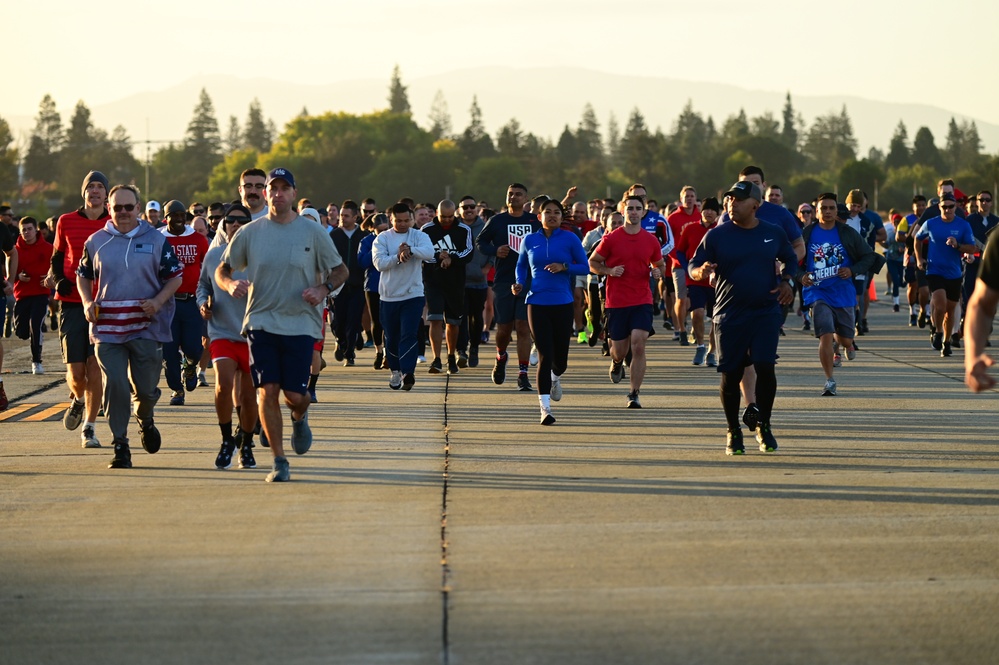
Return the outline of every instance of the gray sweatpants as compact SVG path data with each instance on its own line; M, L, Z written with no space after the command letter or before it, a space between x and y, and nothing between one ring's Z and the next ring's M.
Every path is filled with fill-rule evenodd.
M146 339L135 339L122 343L98 342L95 347L97 360L103 374L104 388L104 407L110 429L115 440L127 441L127 430L131 412L132 391L134 390L136 405L135 414L141 423L152 418L155 405L160 395L158 384L162 366L162 346L160 342Z

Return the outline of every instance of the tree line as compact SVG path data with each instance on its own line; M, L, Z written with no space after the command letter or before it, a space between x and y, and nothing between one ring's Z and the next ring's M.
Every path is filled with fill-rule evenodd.
M65 128L52 96L44 96L24 154L16 147L7 122L0 118L0 199L16 201L16 212L43 217L79 207L79 179L92 168L103 170L112 182L133 182L150 199L192 201L232 200L240 172L246 168L284 166L296 173L302 195L323 202L370 196L384 204L405 195L428 201L469 194L498 205L509 182L526 182L534 193L559 194L574 184L583 198L614 196L639 180L660 200L674 199L683 185L692 184L704 195L725 190L743 166L754 163L766 170L769 182L782 185L788 203L812 199L819 191L865 189L882 209L907 207L914 192L932 193L939 178L952 176L966 193L992 188L999 179L999 155L985 155L975 123L951 120L941 148L929 128L919 126L911 143L905 122L900 120L884 152L874 148L861 157L847 108L817 117L809 126L795 109L789 92L779 118L769 111L751 118L742 110L718 125L688 103L668 130L650 128L639 108L632 109L622 129L613 113L603 126L589 103L574 126L567 123L557 139L536 136L512 118L491 137L476 98L472 98L469 125L456 133L442 92L438 90L425 123L415 121L398 68L392 73L386 110L365 114L325 112L314 116L305 109L279 132L254 99L242 124L232 115L223 134L207 90L201 91L183 140L156 147L144 165L135 157L133 142L120 125L110 133L93 125L88 107L80 100Z

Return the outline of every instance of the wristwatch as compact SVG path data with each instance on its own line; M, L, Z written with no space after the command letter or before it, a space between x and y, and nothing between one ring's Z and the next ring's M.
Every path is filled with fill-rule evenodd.
M327 289L328 293L328 294L332 294L335 290L335 289L331 282L327 281L322 285Z

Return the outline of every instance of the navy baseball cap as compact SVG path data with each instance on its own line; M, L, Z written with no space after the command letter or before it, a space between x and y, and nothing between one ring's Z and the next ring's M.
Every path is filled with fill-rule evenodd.
M280 179L285 181L293 188L297 189L295 179L292 173L288 170L284 168L275 168L269 172L266 180L265 185L270 185L272 181Z
M762 202L762 193L759 187L747 180L736 182L723 196L731 196L739 200L743 200L752 198L759 202Z

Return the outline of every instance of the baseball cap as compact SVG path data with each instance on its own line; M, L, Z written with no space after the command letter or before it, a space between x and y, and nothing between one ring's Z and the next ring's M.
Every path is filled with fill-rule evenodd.
M812 211L813 209L810 203L803 203L799 205L798 210L800 212L805 209Z
M288 170L284 168L275 168L269 172L266 180L265 185L270 185L272 181L280 179L285 181L293 188L297 189L295 179L292 173Z
M730 196L738 200L744 200L749 198L753 198L758 202L762 202L763 197L760 188L750 181L744 180L736 183L723 195L727 197Z
M944 192L940 197L940 201L941 203L945 201L955 202L957 201L956 197L952 194L948 192Z
M154 200L150 200L152 201L147 202L145 209L147 212L153 210L157 211L161 211L161 207L160 203Z
M309 207L304 209L300 212L300 216L305 217L317 223L321 223L318 211L314 208Z

